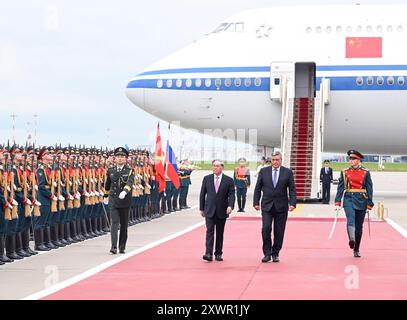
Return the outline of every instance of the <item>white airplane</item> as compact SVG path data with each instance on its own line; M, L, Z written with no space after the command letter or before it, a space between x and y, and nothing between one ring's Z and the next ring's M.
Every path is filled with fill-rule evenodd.
M228 18L211 33L201 39L148 67L129 81L126 91L128 98L140 108L166 121L180 121L182 127L198 129L257 128L258 145L286 148L291 155L291 166L301 144L295 134L306 137L306 132L315 145L320 144L319 152L343 152L353 147L364 153L377 154L407 154L407 16L407 5L347 5L327 6L304 6L274 7L247 11ZM314 113L306 115L307 121L313 129L305 132L298 127L305 117L294 113L301 103L307 105L306 109L314 109ZM321 160L314 157L314 163Z

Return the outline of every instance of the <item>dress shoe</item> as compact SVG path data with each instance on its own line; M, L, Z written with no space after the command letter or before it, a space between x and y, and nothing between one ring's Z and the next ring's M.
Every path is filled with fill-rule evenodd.
M117 254L117 248L111 248L110 253L115 254Z
M360 258L361 256L360 252L358 251L354 251L354 257Z
M275 264L276 263L280 261L279 259L279 256L277 255L272 255L272 260Z
M203 257L203 260L210 261L212 261L213 260L213 256L209 254L205 254Z
M125 250L124 249L120 249L119 253L121 254L125 254Z
M6 263L0 260L0 265L4 265Z
M40 251L48 251L52 250L43 244L41 244L39 245L34 247L35 250Z
M0 261L4 263L11 263L15 260L11 259L5 255L0 255Z
M28 253L21 249L15 252L20 256L24 258L30 257L32 255Z
M32 249L28 247L29 248L24 249L24 251L31 255L36 255L39 253L37 251L33 251Z
M352 249L354 249L355 245L355 241L354 240L350 240L349 243L349 247Z
M263 263L269 262L271 259L272 258L268 255L264 256L264 258L262 260Z
M222 255L215 255L215 260L218 261L223 261Z
M24 258L24 257L21 256L14 252L10 253L7 253L6 255L9 259L14 260L20 260Z

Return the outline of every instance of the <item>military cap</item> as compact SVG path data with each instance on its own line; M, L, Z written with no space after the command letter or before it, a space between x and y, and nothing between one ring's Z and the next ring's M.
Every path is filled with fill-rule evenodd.
M34 153L34 147L32 146L28 146L26 151L28 155L33 155Z
M356 150L352 150L354 149L350 150L347 153L349 157L353 157L359 159L359 160L364 159L364 157L361 153Z
M40 149L38 155L38 160L42 160L45 155L48 151L48 148L46 147L44 147Z
M117 156L121 155L124 156L128 157L129 154L126 148L122 147L119 147L114 150L114 155Z

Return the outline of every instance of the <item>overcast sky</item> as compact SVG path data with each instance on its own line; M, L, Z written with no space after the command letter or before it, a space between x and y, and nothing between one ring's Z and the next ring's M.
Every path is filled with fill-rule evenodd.
M194 41L213 29L226 17L248 9L282 4L353 3L357 1L341 1L223 0L153 0L145 1L123 0L114 1L100 0L72 1L64 0L12 1L0 0L0 144L12 136L11 114L16 113L16 140L23 145L26 139L27 122L31 122L31 131L33 131L33 115L38 113L38 144L68 144L107 145L107 128L110 128L110 145L135 145L154 144L157 119L132 104L125 95L125 88L129 79L145 67ZM359 1L359 3L380 3L380 1Z

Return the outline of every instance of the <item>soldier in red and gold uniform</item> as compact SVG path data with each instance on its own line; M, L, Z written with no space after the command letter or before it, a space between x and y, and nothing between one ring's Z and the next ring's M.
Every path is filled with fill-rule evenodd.
M373 208L374 204L372 200L373 194L373 185L369 171L361 165L361 161L364 157L361 153L355 150L349 150L348 152L350 168L343 170L340 177L335 200L336 209L339 209L341 205L343 195L343 206L347 219L347 229L349 240L349 247L354 250L354 257L361 257L359 250L362 237L363 224L367 210L371 210Z

